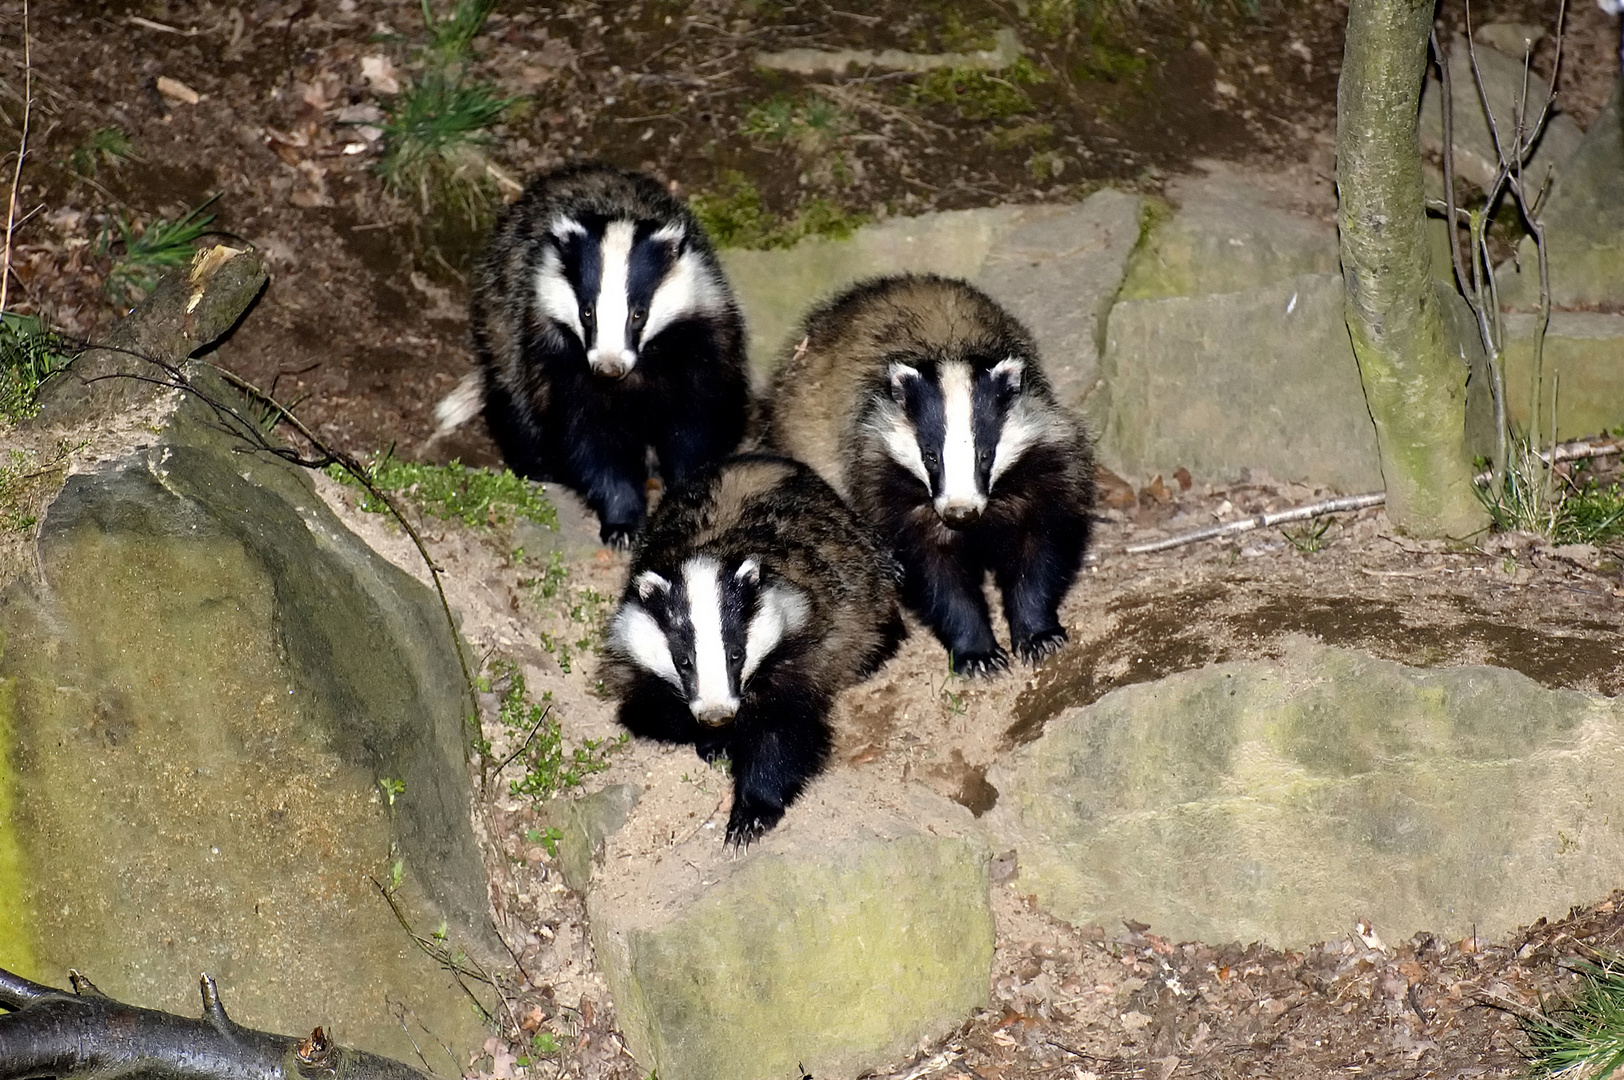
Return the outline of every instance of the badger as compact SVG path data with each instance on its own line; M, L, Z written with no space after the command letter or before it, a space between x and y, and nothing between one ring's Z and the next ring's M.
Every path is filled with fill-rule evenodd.
M469 305L486 422L510 469L531 479L556 481L578 492L598 518L603 542L626 548L645 518L650 452L665 483L676 484L734 450L743 435L750 396L742 316L706 236L691 212L648 176L588 163L542 175L505 211L478 266ZM456 405L450 397L439 412L443 428Z
M745 846L775 824L828 759L832 738L828 718L836 693L872 675L892 656L905 633L896 589L900 573L881 541L814 472L798 462L763 454L745 454L728 459L665 495L638 540L623 595L610 623L604 678L619 698L618 721L636 736L693 745L704 760L725 756L731 762L734 796L725 842Z
M986 676L1008 668L1008 654L996 641L983 588L989 571L1000 591L1014 652L1034 664L1067 640L1056 611L1079 568L1089 536L1094 467L1089 443L1077 420L1055 403L1028 330L987 296L965 282L932 276L895 276L869 280L812 310L775 375L765 438L770 448L808 463L879 530L904 569L903 598L948 650L954 673Z

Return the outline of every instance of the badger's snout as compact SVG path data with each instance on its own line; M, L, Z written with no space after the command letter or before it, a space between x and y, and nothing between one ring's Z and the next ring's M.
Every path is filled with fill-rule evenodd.
M979 498L956 497L935 499L936 510L944 523L953 528L964 528L974 525L982 515L986 500Z
M619 379L630 373L636 363L636 355L630 349L612 350L594 348L588 351L588 363L595 373L608 378Z
M690 707L695 719L701 723L713 727L720 727L732 720L738 709L738 702L734 700L715 702L693 702Z

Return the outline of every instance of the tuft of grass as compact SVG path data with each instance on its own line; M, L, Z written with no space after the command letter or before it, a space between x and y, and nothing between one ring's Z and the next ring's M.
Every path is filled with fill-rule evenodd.
M1601 962L1571 961L1566 965L1581 975L1581 985L1572 999L1543 1006L1538 1015L1519 1016L1519 1023L1528 1039L1529 1072L1535 1077L1559 1077L1565 1080L1602 1080L1615 1075L1624 1064L1624 962L1613 959Z
M439 209L477 224L493 208L496 195L489 173L486 149L491 141L488 131L516 99L499 97L491 85L464 82L460 75L431 69L396 97L381 127L386 148L377 168L387 188L398 196L415 198L425 215Z
M135 158L130 138L117 126L109 126L93 130L81 145L73 150L69 159L69 165L73 172L84 177L94 177L101 165L116 168Z
M717 189L691 195L690 206L712 240L719 247L767 249L789 247L810 235L842 240L867 220L866 215L849 212L833 200L820 196L813 196L803 201L789 217L779 219L767 210L755 185L738 172L726 171Z
M1509 447L1508 460L1501 492L1495 493L1488 484L1480 484L1475 490L1490 514L1495 527L1503 531L1523 531L1539 534L1555 544L1590 544L1599 546L1624 538L1624 489L1618 481L1605 486L1593 477L1584 476L1586 463L1577 461L1568 477L1554 474L1522 440Z
M38 413L38 395L41 388L52 375L66 367L72 353L65 339L48 329L41 318L10 312L0 313L0 417L14 424L31 418Z
M487 149L492 142L489 131L518 99L499 96L494 86L468 78L468 59L473 43L495 6L496 0L457 0L449 15L437 19L428 0L420 0L428 41L417 53L424 72L389 103L381 128L384 134L384 153L377 167L387 189L398 197L415 199L425 216L461 218L477 230L493 212L497 199Z
M1083 52L1082 57L1072 67L1072 76L1082 81L1130 82L1142 77L1148 66L1148 57L1126 49L1093 40Z
M954 68L939 69L928 74L911 89L914 103L952 106L965 120L1005 119L1032 112L1036 106L1025 88L1046 83L1047 77L1030 59L1023 57L1001 72Z
M748 109L741 125L740 132L757 143L789 145L808 157L821 153L841 136L856 127L851 117L833 103L814 93L795 98L780 94Z
M385 453L367 466L369 480L385 493L402 495L431 515L446 520L457 520L468 526L496 525L519 517L551 529L557 529L557 513L538 483L515 476L510 470L495 471L469 467L455 461L447 465L432 465L403 461ZM332 478L349 486L360 487L359 482L339 465L332 465L326 470ZM363 490L360 509L379 514L388 508Z
M535 804L580 785L586 777L605 771L609 767L611 755L629 740L627 735L605 740L583 740L580 746L566 748L560 725L551 715L551 691L544 693L540 702L530 700L523 674L511 660L496 660L491 665L492 684L505 684L498 706L498 719L516 742L515 759L524 766L524 776L509 782L510 795L527 797Z
M115 260L104 286L109 296L121 305L128 306L132 300L150 293L164 270L188 265L193 257L195 242L209 233L216 215L201 213L221 196L215 194L173 222L161 217L143 227L121 212L105 226L98 248L104 251L115 245L122 247L123 255ZM116 241L109 235L114 228L119 233Z

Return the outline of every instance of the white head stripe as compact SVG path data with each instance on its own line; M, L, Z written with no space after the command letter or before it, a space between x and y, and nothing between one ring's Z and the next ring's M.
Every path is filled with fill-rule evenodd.
M629 313L628 295L631 251L635 233L635 223L627 220L618 220L607 223L601 245L601 275L598 293L594 300L596 330L594 346L588 351L588 360L596 366L600 361L607 361L628 371L635 362L635 356L629 348L626 338L626 326Z
M869 430L880 439L887 455L923 483L928 491L930 484L929 475L924 465L915 430L903 411L888 396L877 400L875 411L868 422Z
M544 252L536 273L535 284L536 300L539 311L548 318L567 327L584 343L585 338L579 316L579 301L574 289L564 275L557 253L548 247Z
M713 558L699 556L686 561L682 571L688 599L693 636L696 685L691 707L698 712L709 706L730 706L736 709L738 703L730 684L722 622L722 595L719 578L720 566Z
M760 665L788 635L798 632L806 623L810 615L810 603L800 591L788 586L776 585L770 587L762 594L758 608L748 628L744 660L740 679L741 685L753 675Z
M1055 425L1050 417L1040 412L1024 399L1017 399L1007 415L1001 430L989 476L988 489L992 490L998 479L1030 449L1055 435Z
M674 664L669 644L663 631L652 615L636 604L625 604L616 614L611 625L609 637L611 648L633 662L681 691L682 683Z
M653 295L643 333L643 340L647 341L671 324L686 316L721 309L725 303L723 290L713 273L696 252L690 251L680 256L657 287Z
M941 487L936 496L938 511L950 506L974 507L978 511L985 506L985 494L977 490L976 447L973 414L973 372L969 365L960 360L941 363L938 370L944 410L944 434L942 452Z

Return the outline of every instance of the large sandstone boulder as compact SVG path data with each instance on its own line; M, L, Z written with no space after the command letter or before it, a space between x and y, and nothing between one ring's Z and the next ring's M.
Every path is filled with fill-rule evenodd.
M1010 206L896 218L861 228L846 240L809 239L783 251L726 250L720 254L748 320L752 365L765 378L810 305L865 277L902 272L934 273L969 279L1008 307L1032 329L1056 390L1067 405L1078 406L1097 382L1100 325L1121 281L1123 265L1138 236L1142 202L1137 196L1106 188L1076 205Z
M197 972L212 973L241 1023L295 1034L321 1024L345 1043L415 1061L414 1045L447 1046L462 1064L484 1035L464 992L405 933L376 887L398 857L404 873L398 897L412 926L425 936L444 926L453 946L492 954L484 874L470 828L460 647L434 594L369 550L327 510L301 469L251 447L228 414L190 395L127 378L88 383L69 377L58 386L29 437L86 448L41 514L34 569L0 593L0 893L10 904L0 925L0 965L52 984L74 967L119 999L193 1013ZM186 286L172 281L126 324L119 340L177 364L231 323L191 337L209 307L189 308ZM125 353L89 354L79 374L164 373ZM186 369L200 393L224 408L243 404L220 379L193 365ZM404 785L396 799L383 798L383 779ZM170 336L141 327L170 318Z
M616 837L592 881L588 906L596 958L610 985L621 1029L636 1060L666 1080L740 1080L799 1075L798 1066L817 1076L854 1076L907 1054L922 1039L940 1037L987 1001L994 936L988 885L988 854L967 811L915 785L891 794L893 805L876 806L875 794L838 769L815 783L779 825L741 857L725 852L719 830L691 826L687 838L651 857L626 858L614 849L640 830L637 811ZM644 804L670 809L684 793L667 790L645 796ZM684 773L705 769L688 760Z
M1000 800L982 821L1002 844L1017 848L1022 886L1061 919L1108 926L1125 917L1146 921L1173 939L1264 941L1285 947L1337 937L1363 917L1395 939L1423 931L1496 937L1513 931L1531 911L1560 910L1615 887L1624 857L1624 825L1613 795L1624 782L1624 712L1615 700L1580 692L1546 690L1518 672L1483 666L1423 670L1299 640L1277 661L1220 664L1125 688L1050 721L1043 735L988 772Z
M1544 336L1542 366L1541 427L1544 437L1550 437L1551 407L1556 406L1556 436L1562 440L1587 437L1624 424L1624 314L1553 311ZM1506 317L1504 358L1508 413L1514 425L1526 431L1529 423L1534 348L1538 316L1530 314L1514 314Z

